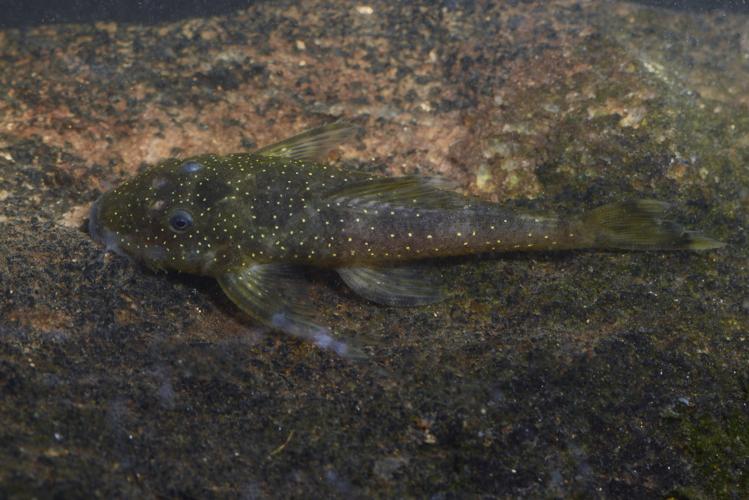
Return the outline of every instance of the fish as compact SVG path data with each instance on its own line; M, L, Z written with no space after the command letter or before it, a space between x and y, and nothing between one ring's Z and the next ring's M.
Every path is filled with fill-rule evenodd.
M702 251L720 248L725 244L664 218L670 204L652 199L630 200L603 205L575 216L527 213L458 193L449 182L441 178L412 175L394 177L380 176L325 162L330 152L360 129L351 123L339 121L316 128L252 152L220 156L211 154L166 159L102 195L92 204L88 224L89 234L106 249L141 262L153 270L189 273L214 277L226 295L242 311L264 326L307 340L343 356L355 357L355 348L318 323L308 303L301 271L309 266L334 270L348 287L366 300L388 306L421 306L443 300L445 287L432 274L421 271L417 263L426 259L507 252L579 250L679 250Z

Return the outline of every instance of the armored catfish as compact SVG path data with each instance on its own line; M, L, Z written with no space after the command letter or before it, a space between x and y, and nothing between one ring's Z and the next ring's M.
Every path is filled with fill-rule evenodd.
M348 286L363 297L377 303L396 306L415 306L439 301L443 294L437 282L408 265L411 260L489 252L588 249L673 250L706 250L721 247L721 243L662 218L669 205L649 199L605 205L573 218L513 212L501 206L451 192L443 180L416 176L382 177L324 164L327 153L356 130L354 126L339 122L300 134L252 153L223 156L203 155L182 159L168 159L104 194L93 204L89 219L90 235L109 249L138 259L154 270L167 269L215 277L228 297L241 309L264 325L308 340L343 355L352 354L349 346L314 321L298 281L299 266L315 266L334 269Z

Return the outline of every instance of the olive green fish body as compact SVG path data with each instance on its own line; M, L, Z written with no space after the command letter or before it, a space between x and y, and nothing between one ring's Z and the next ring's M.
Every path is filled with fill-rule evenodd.
M89 223L90 235L112 250L142 260L150 267L215 276L226 293L239 307L266 325L313 341L319 345L350 356L352 350L312 320L313 313L304 308L305 301L296 271L299 264L335 269L347 285L366 299L389 305L416 305L432 303L442 297L440 285L407 264L418 259L492 252L588 248L675 249L706 250L722 244L663 219L667 204L646 200L607 205L573 218L515 212L448 190L445 181L414 176L390 178L374 176L346 168L336 168L320 161L328 150L356 130L347 124L338 123L315 129L252 153L223 156L208 155L166 160L102 196L92 207Z

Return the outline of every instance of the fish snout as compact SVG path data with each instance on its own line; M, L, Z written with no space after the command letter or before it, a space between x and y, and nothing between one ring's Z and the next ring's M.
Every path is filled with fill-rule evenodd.
M100 225L100 210L101 196L92 204L89 214L88 223L88 230L89 234L94 241L104 244L103 237Z
M93 240L105 246L106 251L112 251L119 255L127 255L122 250L120 244L121 238L114 232L104 226L101 217L101 207L102 197L99 197L92 205L89 214L88 228L89 234Z

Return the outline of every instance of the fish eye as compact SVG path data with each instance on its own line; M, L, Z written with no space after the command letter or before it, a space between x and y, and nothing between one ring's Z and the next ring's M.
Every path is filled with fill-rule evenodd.
M197 162L193 161L188 161L182 165L182 171L186 173L194 173L202 169L203 165Z
M169 225L172 231L177 233L181 233L185 231L190 228L193 224L193 220L192 216L188 211L179 209L173 212L169 219Z

